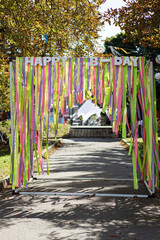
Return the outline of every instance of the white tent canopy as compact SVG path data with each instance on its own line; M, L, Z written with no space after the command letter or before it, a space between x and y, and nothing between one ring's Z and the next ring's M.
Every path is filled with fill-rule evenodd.
M76 117L78 117L82 116L83 120L83 124L87 121L90 116L91 118L91 116L96 114L98 118L99 116L100 118L100 114L102 110L103 109L98 108L100 107L94 105L94 104L91 100L87 100L79 109L78 112L78 116Z

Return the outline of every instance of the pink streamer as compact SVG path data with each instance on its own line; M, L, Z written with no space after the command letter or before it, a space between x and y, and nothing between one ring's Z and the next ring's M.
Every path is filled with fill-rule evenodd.
M58 93L57 91L58 96L58 100L60 100L60 62L58 62Z
M42 98L42 110L41 114L43 117L44 113L44 109L45 95L45 66L43 66L43 85Z
M44 174L42 163L40 151L40 136L38 131L37 134L36 138L38 151L39 158L41 169L41 173Z
M135 137L134 135L135 139L135 156L136 170L138 171L137 157L137 146L138 148L137 143L137 116L135 116Z
M119 89L118 96L118 109L117 118L115 126L115 132L117 135L118 131L118 127L121 120L121 107L122 103L123 91L123 66L121 66L121 85Z
M47 96L46 103L47 111L49 111L49 65L47 65Z
M95 66L93 66L93 93L91 94L95 95Z

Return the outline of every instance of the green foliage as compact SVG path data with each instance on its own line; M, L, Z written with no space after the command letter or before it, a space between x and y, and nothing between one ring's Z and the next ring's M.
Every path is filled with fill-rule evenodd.
M106 53L110 53L110 51L108 47L111 46L115 47L120 54L125 56L126 55L131 54L132 51L132 55L135 54L137 54L137 49L133 42L124 42L126 37L127 36L123 33L121 33L111 37L110 38L106 38L105 43ZM121 50L124 49L125 51Z
M88 51L93 51L94 44L94 40L98 38L98 32L103 23L102 19L103 17L99 10L99 6L106 0L95 1L91 0L92 1L85 0L81 1L75 0L65 1L67 0L58 0L38 1L34 2L29 0L8 0L4 1L0 0L1 10L1 16L0 25L2 42L1 46L5 51L8 54L12 57L19 56L43 56L47 54L51 55L63 55L65 54L73 56L88 54Z
M127 35L123 33L119 33L121 34L117 34L117 35L110 38L106 38L105 45L106 52L104 53L110 54L111 52L109 46L113 46L115 49L120 55L121 56L143 56L147 58L152 60L154 64L154 70L155 72L159 72L160 70L160 64L157 64L155 60L156 55L159 53L160 49L156 47L148 47L150 46L144 47L141 43L137 44L138 43L133 40L131 41L126 41L127 37ZM159 91L158 89L157 91Z
M0 58L0 110L2 110L9 111L10 107L10 84L8 70L8 63L4 58Z
M126 1L126 6L116 9L109 9L106 13L106 20L110 21L111 24L111 19L114 19L114 23L115 25L120 27L122 29L121 30L125 31L126 37L126 41L132 41L145 47L150 46L148 47L160 48L160 13L159 15L160 9L160 5L159 0L133 0L135 1L124 0L125 3Z
M68 124L62 125L64 124L58 124L58 131L57 138L61 138L66 135L68 134L68 132L70 125ZM50 137L54 137L55 139L55 127L54 123L50 123L49 130L49 135Z
M10 174L10 150L9 146L8 146L1 144L0 145L0 180L6 177Z
M105 53L110 54L111 54L111 50L110 50L109 46L113 46L116 51L121 55L119 56L143 56L147 58L152 60L154 64L153 63L154 68L154 72L160 72L160 64L157 64L155 60L156 55L159 54L160 54L160 49L156 47L152 46L143 46L141 43L137 44L137 42L133 40L131 41L125 39L127 39L127 35L123 33L121 33L110 38L106 38L105 45L105 49L106 49ZM159 84L160 83L156 82L156 92L157 100L156 98L157 104L157 109L160 109L160 89Z
M102 15L99 10L99 6L107 0L98 0L94 1L82 0L83 1L75 0L40 0L33 1L31 0L0 0L0 10L1 14L0 19L0 109L7 110L10 108L9 99L10 97L8 68L9 64L9 57L23 56L44 56L48 55L53 56L59 55L77 56L82 56L94 51L95 42L99 35L98 35L100 28L104 23Z
M10 150L9 146L0 142L0 180L6 177L10 174ZM2 133L6 133L7 138L8 137L10 133L10 126L11 122L7 120L7 121L0 122L0 131L2 131ZM61 138L66 135L67 135L68 131L70 125L69 124L63 125L64 124L59 124L59 128L57 137L60 138ZM50 123L50 125L49 132L50 130L49 139L49 145L55 144L54 143L58 140L55 140L54 129L54 124L52 123ZM46 136L43 136L43 149L45 149L46 145Z
M0 122L0 131L3 132L1 133L6 135L6 138L8 138L11 132L11 121L7 120L5 121Z
M117 35L110 38L106 38L105 44L106 52L106 53L110 53L110 51L109 46L113 46L119 52L121 56L125 56L129 55L136 56L144 56L150 58L155 58L156 56L159 52L159 48L153 47L145 47L141 44L139 43L138 45L134 40L130 41L126 41L127 37L127 35L123 33L119 33L121 34L117 34Z
M139 152L141 155L142 157L144 153L143 150L143 139L141 138L137 138L138 148ZM124 139L126 141L123 141L123 140L122 138L121 143L125 144L126 146L126 142L128 144L130 144L131 140L131 138L128 138ZM158 137L158 142L160 143L160 137ZM160 149L160 144L159 146Z

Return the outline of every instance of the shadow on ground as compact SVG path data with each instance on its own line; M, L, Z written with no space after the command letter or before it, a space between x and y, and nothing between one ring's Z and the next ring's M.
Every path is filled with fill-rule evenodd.
M45 240L88 240L92 239L99 240L160 240L160 198L158 192L154 198L121 198L99 197L51 196L36 196L26 195L28 196L16 195L12 196L11 189L5 189L0 195L0 239L9 240L8 236L13 236L14 240L42 239ZM87 180L69 180L69 177L76 178L88 177L93 178L102 177L112 177L127 178L132 177L132 167L131 160L128 156L126 151L117 143L110 142L111 146L105 149L104 142L100 142L97 151L90 141L87 149L82 146L84 142L75 140L69 145L65 144L51 156L50 163L54 162L50 169L51 173L50 178L45 176L46 180L40 179L35 181L29 185L29 191L76 191L86 192L94 189L95 192L114 191L120 192L127 191L132 191L134 184L130 181L121 181ZM143 193L145 190L143 184L140 183L140 188L138 193ZM68 180L61 179L67 176ZM74 159L75 152L78 153ZM113 176L110 171L114 172Z
M107 198L85 197L59 197L37 196L11 196L5 191L4 191L0 201L1 202L0 209L0 225L1 227L0 234L7 230L18 227L19 223L23 223L25 228L32 232L32 223L40 225L41 220L44 227L35 232L35 238L62 240L67 239L95 239L99 240L114 239L130 239L137 240L146 239L144 240L160 239L160 225L159 221L160 211L160 202L158 198L151 199L125 198Z

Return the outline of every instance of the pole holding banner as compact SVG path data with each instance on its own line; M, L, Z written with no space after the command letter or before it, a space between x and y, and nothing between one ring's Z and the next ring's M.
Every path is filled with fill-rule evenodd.
M154 114L153 110L154 112L153 97L153 63L151 60L150 65L150 69L151 73L150 71L151 77L150 75L151 79L151 97L152 113L152 123L154 127ZM151 164L152 168L152 192L154 195L155 191L155 171L154 158L154 154L153 143L152 146L152 160Z
M11 114L10 112L11 120L11 145L13 145L13 109L12 94L12 60L10 63L10 104Z
M14 139L13 134L13 103L12 88L12 59L10 62L10 110L11 124L11 138L10 138L11 140L10 145L11 143L11 148L13 151L13 143ZM10 181L12 181L11 176L12 173L10 173ZM12 155L12 150L10 156L11 156L11 160L13 156ZM13 189L13 193L14 195L14 191ZM13 169L12 170L13 172Z

